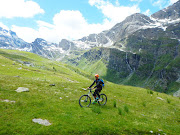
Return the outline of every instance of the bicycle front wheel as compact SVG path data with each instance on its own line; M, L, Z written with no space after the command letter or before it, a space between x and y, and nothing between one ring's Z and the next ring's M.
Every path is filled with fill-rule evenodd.
M82 107L89 107L91 103L91 98L87 95L82 95L79 100L79 105Z
M101 106L106 104L107 100L107 96L104 94L100 94L100 98L98 102L100 104L98 105L102 105Z

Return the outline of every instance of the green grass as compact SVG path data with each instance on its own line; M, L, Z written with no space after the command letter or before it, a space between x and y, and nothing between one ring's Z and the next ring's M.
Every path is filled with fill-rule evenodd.
M116 101L114 101L113 105L116 109L117 105Z
M114 84L106 81L105 87L101 93L106 93L108 100L106 106L100 106L97 104L92 105L92 103L89 108L81 108L78 103L79 97L88 92L81 89L86 88L91 84L93 80L87 78L88 74L87 72L84 77L80 69L76 69L56 61L51 61L40 57L34 54L25 52L5 50L0 50L0 135L19 135L24 134L28 135L43 134L55 135L68 134L145 134L152 134L149 132L153 130L153 134L167 134L176 135L180 134L180 130L179 126L180 122L180 99L178 98L161 93L154 92L150 94L149 90L141 88ZM47 119L53 125L47 126L39 125L31 120L35 118ZM18 87L25 87L29 88L30 92L18 93L15 91ZM20 63L20 61L32 62L34 66L29 67L24 64ZM6 99L17 102L14 103L1 102ZM114 101L116 101L116 107L114 107ZM55 86L48 86L51 84L55 84ZM157 99L159 97L165 100Z

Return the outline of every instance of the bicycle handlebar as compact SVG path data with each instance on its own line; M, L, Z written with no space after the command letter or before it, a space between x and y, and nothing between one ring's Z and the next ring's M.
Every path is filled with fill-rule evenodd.
M93 88L81 88L85 91L90 90L88 91L93 92L92 89Z

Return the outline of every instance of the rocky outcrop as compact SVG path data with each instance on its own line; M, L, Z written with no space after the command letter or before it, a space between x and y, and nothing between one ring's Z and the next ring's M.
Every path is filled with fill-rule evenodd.
M65 39L62 39L61 42L60 42L58 47L59 47L66 51L71 50L76 50L76 47L74 43Z

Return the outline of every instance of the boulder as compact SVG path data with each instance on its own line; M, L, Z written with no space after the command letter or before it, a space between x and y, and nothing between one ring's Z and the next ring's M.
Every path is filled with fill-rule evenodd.
M47 126L50 126L52 124L47 120L46 119L44 120L39 118L37 119L33 119L32 121L39 124Z
M20 87L16 90L14 91L18 92L29 92L29 88L21 87Z
M178 97L180 97L180 89L174 93L173 96Z

